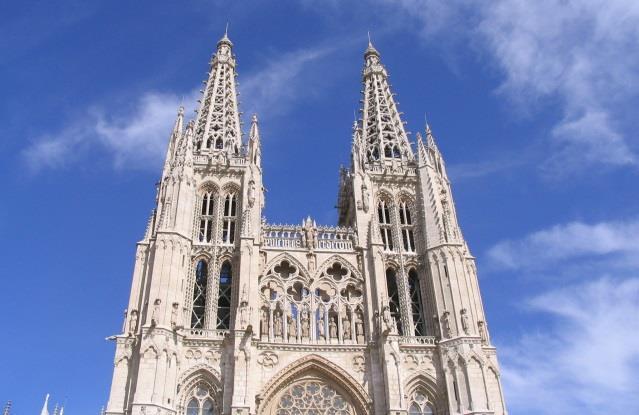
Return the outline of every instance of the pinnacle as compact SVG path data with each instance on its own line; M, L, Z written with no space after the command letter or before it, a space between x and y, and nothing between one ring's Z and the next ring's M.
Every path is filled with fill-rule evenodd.
M228 35L228 22L227 24L224 35L223 36L218 42L217 44L218 48L221 44L226 44L230 46L231 48L233 45L233 44L229 38Z

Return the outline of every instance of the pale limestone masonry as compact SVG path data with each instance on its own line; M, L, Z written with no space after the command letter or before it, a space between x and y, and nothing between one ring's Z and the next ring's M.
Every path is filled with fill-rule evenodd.
M269 225L262 215L265 195L262 180L261 147L257 116L253 116L247 144L243 145L236 89L235 57L227 35L218 42L196 119L184 125L181 109L170 138L156 202L143 239L138 243L129 304L121 334L114 337L116 341L115 365L107 414L159 415L164 414L210 415L215 414L506 414L495 348L491 345L473 258L459 228L445 165L429 127L417 139L416 152L411 148L378 52L370 43L364 55L362 117L353 127L351 168L341 172L338 197L339 227L319 226L309 217L299 225Z

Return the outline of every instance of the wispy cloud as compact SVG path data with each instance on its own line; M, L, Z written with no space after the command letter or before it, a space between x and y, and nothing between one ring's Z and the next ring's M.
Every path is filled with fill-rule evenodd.
M545 292L520 300L529 316L527 334L521 337L504 340L500 347L504 386L511 412L519 414L561 414L635 413L639 412L639 402L632 398L633 391L639 390L639 379L634 375L639 368L639 276L639 219L591 224L576 222L558 225L532 233L519 239L499 242L489 250L488 256L495 266L509 273L531 273L536 276L536 286L551 285ZM550 279L538 278L540 274L551 275Z
M240 89L242 96L243 109L249 113L258 113L262 117L271 117L277 115L285 114L296 101L317 91L312 90L313 83L304 81L307 77L302 75L310 75L314 71L308 71L308 66L319 61L335 50L331 47L318 46L291 52L282 53L269 57L267 62L263 65L260 70L249 74L246 78L240 80Z
M146 92L135 102L131 111L126 113L119 111L115 114L101 107L94 107L78 117L62 130L56 133L42 135L33 139L30 145L22 151L22 156L32 172L48 169L62 168L88 158L107 159L116 169L157 169L165 154L168 139L181 99L177 94L153 92ZM196 93L190 93L186 102L195 103Z
M543 314L551 323L543 332L536 332L536 327L530 327L531 334L525 336L515 343L501 347L503 381L510 412L518 414L546 414L558 415L579 413L584 415L604 413L624 414L639 413L639 403L634 397L639 387L639 381L636 374L639 367L639 278L621 279L600 278L586 283L559 288L533 298L528 303L529 312Z
M460 36L474 46L482 55L490 58L504 76L498 91L525 111L534 111L541 104L558 104L561 110L556 125L547 135L554 154L542 166L545 173L571 173L592 165L621 166L636 165L638 160L631 143L638 144L632 126L624 128L620 114L627 114L639 94L639 50L635 47L639 34L639 3L632 0L582 0L578 1L552 0L531 1L519 0L499 0L494 2L407 0L394 1L380 0L402 11L402 20L419 23L415 27L427 39Z
M639 220L629 220L589 224L581 222L574 222L558 225L532 233L520 239L508 240L501 241L489 249L487 257L492 261L492 265L499 268L517 270L531 270L545 268L565 261L601 259L606 261L611 258L617 263L631 261L639 255Z

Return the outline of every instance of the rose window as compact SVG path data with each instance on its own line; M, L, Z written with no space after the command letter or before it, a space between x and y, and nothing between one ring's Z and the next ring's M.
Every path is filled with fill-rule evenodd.
M313 380L295 384L288 389L281 397L276 410L276 415L351 415L355 413L350 403L338 392L330 386L322 382Z

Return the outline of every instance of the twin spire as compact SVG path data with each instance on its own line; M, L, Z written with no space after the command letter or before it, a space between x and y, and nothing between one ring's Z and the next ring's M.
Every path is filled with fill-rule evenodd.
M414 157L403 122L388 81L388 74L381 62L379 53L370 40L364 54L363 83L364 84L361 117L356 129L357 148L352 149L362 165L412 162ZM241 156L242 136L236 79L236 60L232 52L233 44L229 38L227 29L217 44L217 49L213 57L200 104L195 122L194 141L196 154L224 154L228 156ZM177 131L182 129L182 117L178 115ZM252 122L251 130L257 129L257 119ZM169 151L176 151L170 146Z

